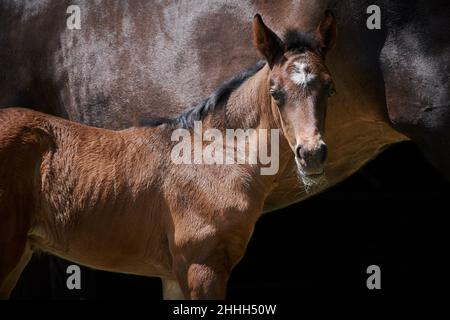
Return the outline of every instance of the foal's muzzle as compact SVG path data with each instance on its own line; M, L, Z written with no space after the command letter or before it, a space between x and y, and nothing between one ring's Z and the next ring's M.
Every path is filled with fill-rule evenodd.
M324 172L325 161L327 157L327 146L321 139L319 142L312 144L301 144L297 145L296 150L296 161L300 168L302 174L306 176L315 176L322 175Z

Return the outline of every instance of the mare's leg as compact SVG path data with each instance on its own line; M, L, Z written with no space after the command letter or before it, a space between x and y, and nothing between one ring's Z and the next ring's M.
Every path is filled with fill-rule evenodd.
M180 286L177 280L162 279L163 293L163 299L166 300L180 300L184 299L184 296Z

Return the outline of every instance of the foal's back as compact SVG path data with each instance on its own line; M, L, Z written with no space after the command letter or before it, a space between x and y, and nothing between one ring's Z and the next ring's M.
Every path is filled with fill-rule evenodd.
M27 237L36 246L79 263L109 270L125 270L134 273L140 273L144 266L132 260L137 257L153 261L154 268L150 268L147 261L145 272L162 273L169 263L160 252L164 247L164 221L162 215L162 202L158 194L158 180L154 173L162 171L160 159L152 143L157 143L141 129L114 131L90 127L26 109L12 108L0 110L0 204L4 209L0 214L1 221L11 221L10 230ZM18 215L23 216L19 219L10 219ZM0 222L1 228L9 228ZM157 242L160 246L148 246ZM22 225L16 228L19 220Z

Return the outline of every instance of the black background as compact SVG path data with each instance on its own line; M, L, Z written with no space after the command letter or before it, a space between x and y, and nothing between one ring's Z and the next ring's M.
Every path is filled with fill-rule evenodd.
M447 221L450 186L428 162L413 143L403 143L392 147L344 182L315 197L282 210L264 215L259 221L245 257L233 272L229 285L228 299L349 298L409 298L432 297L448 298L450 281L448 275L450 265L447 259L450 238ZM161 299L161 285L159 279L141 277L82 269L82 291L70 291L65 288L65 268L43 253L35 257L25 271L13 294L13 299L47 299L54 298L81 299L138 298L149 299ZM381 267L381 290L368 290L366 286L366 268L373 264Z

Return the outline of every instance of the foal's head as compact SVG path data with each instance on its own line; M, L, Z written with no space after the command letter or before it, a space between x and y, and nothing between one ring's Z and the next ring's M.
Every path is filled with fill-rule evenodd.
M324 62L327 51L333 47L336 37L336 23L333 15L328 10L317 28L315 33L304 33L292 30L287 31L283 41L264 24L260 15L256 15L253 21L253 37L254 43L259 52L265 57L270 68L270 72L267 89L271 96L272 109L275 116L279 121L284 135L295 155L298 171L304 182L308 184L314 183L324 172L324 165L327 155L327 147L322 137L324 129L327 101L335 92L333 80Z

